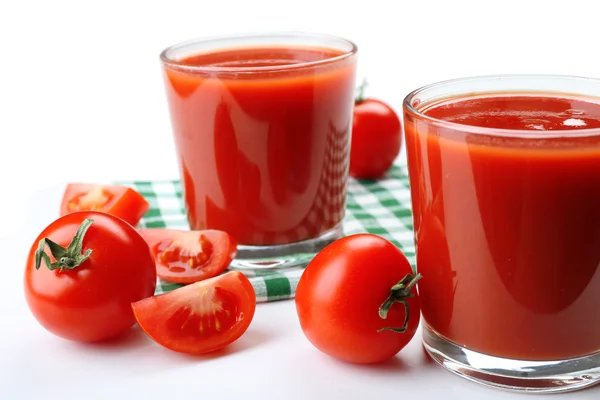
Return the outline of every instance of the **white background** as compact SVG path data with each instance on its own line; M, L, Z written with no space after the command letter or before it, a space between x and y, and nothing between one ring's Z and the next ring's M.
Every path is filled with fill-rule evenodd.
M359 48L359 77L366 76L370 84L368 94L379 97L400 111L402 99L410 90L435 81L471 75L506 73L552 73L600 77L599 8L596 1L431 1L296 1L230 0L162 1L3 1L0 5L0 248L3 257L2 290L0 294L0 398L161 398L167 396L193 398L204 396L263 398L389 398L399 396L418 398L520 398L525 397L484 388L461 379L427 362L417 338L392 362L375 368L344 365L318 353L302 336L296 318L293 301L260 304L249 332L219 357L191 358L172 353L154 345L136 330L123 341L100 346L82 346L57 339L40 328L28 312L22 293L22 275L27 251L38 232L55 218L62 184L69 181L178 178L158 55L164 47L183 40L210 35L279 30L298 30L336 34L354 40ZM576 399L600 397L599 387L567 396Z

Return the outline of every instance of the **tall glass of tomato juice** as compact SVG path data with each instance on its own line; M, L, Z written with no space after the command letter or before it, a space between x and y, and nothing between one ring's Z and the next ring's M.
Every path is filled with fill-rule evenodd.
M304 265L323 247L342 236L354 96L357 49L353 43L343 38L307 33L276 33L232 36L195 40L171 46L162 52L161 59L188 220L191 229L218 229L230 233L238 243L238 256L230 267L240 269L276 269Z
M600 80L563 76L510 75L459 79L426 86L411 93L403 100L404 124L416 243L416 267L423 277L419 284L424 322L423 338L425 347L433 358L447 368L474 381L514 390L547 392L574 390L597 383L600 376Z

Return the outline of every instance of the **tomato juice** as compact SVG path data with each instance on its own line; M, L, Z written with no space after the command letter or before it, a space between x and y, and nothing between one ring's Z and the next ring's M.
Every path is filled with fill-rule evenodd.
M480 93L444 99L405 107L405 133L413 208L418 271L424 276L419 285L423 317L429 327L440 336L462 347L492 356L535 361L564 360L600 352L600 170L600 99L559 93L509 92L502 93Z
M189 223L191 229L216 229L228 232L242 245L271 245L295 242L317 237L340 224L344 214L355 79L356 52L325 47L297 45L254 45L250 47L215 49L187 54L179 59L164 63L165 83Z

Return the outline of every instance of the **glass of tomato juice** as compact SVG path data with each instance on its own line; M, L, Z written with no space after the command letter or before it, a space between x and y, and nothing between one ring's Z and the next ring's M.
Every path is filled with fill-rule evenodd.
M187 217L191 229L215 229L229 232L238 242L238 254L230 268L251 270L276 269L305 265L321 248L342 236L354 96L357 47L347 39L319 34L289 33L244 34L187 41L167 48L161 54L165 85L177 154Z
M416 244L416 267L423 277L418 286L422 305L424 346L432 358L448 369L471 380L498 387L531 392L555 392L579 389L600 382L600 143L600 80L579 77L536 75L507 75L465 78L433 84L410 93L403 102L404 124Z

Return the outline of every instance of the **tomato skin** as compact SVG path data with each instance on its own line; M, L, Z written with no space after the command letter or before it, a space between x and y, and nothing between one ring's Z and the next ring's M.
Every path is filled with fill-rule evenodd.
M126 331L136 322L129 303L154 295L156 283L156 273L153 260L147 244L132 226L118 218L102 212L75 212L59 218L44 229L33 243L29 253L25 270L24 283L26 301L33 315L42 326L55 335L72 341L91 342L100 341L112 338ZM35 252L41 239L48 238L65 247L69 244L79 226L86 218L90 218L94 220L83 240L83 249L93 249L90 257L74 270L49 270L43 261L39 271L35 267Z
M133 189L125 186L115 185L102 185L82 183L69 183L65 189L61 203L60 210L60 216L68 214L74 211L102 211L120 218L124 220L135 227L150 208L149 204L142 195Z
M396 303L390 309L386 319L382 319L377 312L388 297L390 288L412 272L411 266L404 255L394 244L379 236L370 234L357 234L341 238L323 249L308 265L299 281L296 294L296 307L301 327L308 340L321 351L335 358L351 363L368 364L382 362L396 355L413 337L420 321L420 307L416 286L412 286L411 293L414 297L407 299L411 313L405 333L378 330L385 327L401 327L406 319L403 304Z
M218 350L237 340L248 328L253 318L256 307L256 296L250 281L241 272L233 271L225 274L182 287L161 295L148 298L131 304L134 314L139 325L155 342L168 349L185 354L203 354ZM220 321L217 326L215 319Z
M237 244L234 238L226 232L215 230L199 230L191 231L156 228L138 229L138 231L149 245L155 260L158 277L173 283L188 284L213 277L222 273L230 264L237 254ZM194 256L198 259L201 255L204 258L193 260ZM188 258L192 255L192 261Z
M359 179L381 179L392 165L401 150L401 123L399 117L391 107L377 99L366 99L355 103L353 119L353 128L351 138L351 148L349 174L353 177Z

